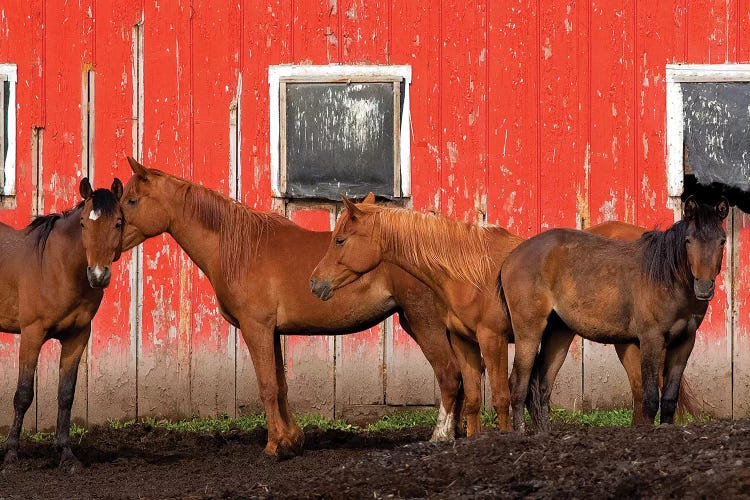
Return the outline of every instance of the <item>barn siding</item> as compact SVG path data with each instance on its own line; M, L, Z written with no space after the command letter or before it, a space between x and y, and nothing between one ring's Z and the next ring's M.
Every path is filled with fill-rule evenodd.
M7 0L0 9L0 61L18 64L17 193L14 207L0 211L1 221L21 227L31 218L37 188L43 191L43 211L61 211L78 201L77 184L87 169L82 128L82 86L88 69L95 73L93 177L97 186L109 185L114 174L126 181L130 174L124 158L137 144L144 162L230 194L230 179L238 179L240 200L259 210L281 210L307 228L330 228L327 214L273 201L270 189L267 69L272 64L410 64L412 68L412 203L419 210L435 209L454 218L500 224L525 237L551 227L581 227L613 218L662 228L674 220L665 189L665 63L747 62L750 58L750 0L673 0L656 3L632 0L615 5L599 0L536 0L411 2L346 0L318 0L160 3L93 0L51 6L39 0ZM162 236L144 243L140 260L134 251L123 255L97 318L78 389L73 418L90 423L139 415L242 414L259 407L253 369L245 345L218 315L211 286L170 237ZM346 405L429 404L436 397L430 369L408 336L391 320L359 336L285 339L294 409L340 415ZM746 415L750 404L747 291L748 216L735 211L728 226L733 233L724 277L702 329L689 369L707 409L721 415ZM557 388L556 401L567 406L621 404L627 399L626 381L610 347L576 341ZM36 403L26 420L27 426L45 428L54 425L58 345L49 345L42 354ZM8 423L17 367L17 336L0 335L0 423ZM133 136L133 27L141 21L144 39L143 143ZM229 109L238 102L240 111L239 166L230 175ZM32 133L37 126L43 129L41 185L37 185L32 165ZM130 285L139 282L143 297Z

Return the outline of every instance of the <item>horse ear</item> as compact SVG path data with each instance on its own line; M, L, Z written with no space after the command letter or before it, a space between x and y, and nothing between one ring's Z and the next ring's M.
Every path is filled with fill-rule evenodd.
M133 158L128 155L127 159L134 174L144 179L148 178L148 170L142 165Z
M83 199L85 200L91 197L92 193L92 188L90 183L87 177L85 177L80 181L79 188L79 192Z
M694 196L691 195L685 200L683 208L683 219L687 221L693 220L697 216L699 208L698 204Z
M718 214L722 220L726 219L729 213L729 208L730 208L728 200L723 195L715 208Z
M369 192L362 202L362 203L369 204L375 204L375 195L371 192Z
M354 220L363 213L355 204L355 203L348 199L346 196L342 195L342 199L348 211L348 214L351 220Z
M115 177L112 184L111 189L117 200L120 200L122 196L123 192L123 185L119 178Z

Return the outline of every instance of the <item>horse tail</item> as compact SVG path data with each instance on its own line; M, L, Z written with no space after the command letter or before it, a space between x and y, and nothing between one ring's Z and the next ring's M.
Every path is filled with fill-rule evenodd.
M542 395L541 380L541 365L542 363L541 356L537 353L534 363L531 376L529 382L529 388L526 400L526 406L531 418L533 427L539 432L544 432L548 431L550 426L549 415L549 409Z
M684 420L688 414L699 418L702 414L702 411L699 406L698 398L693 387L689 382L686 376L683 374L679 389L677 411L679 417Z

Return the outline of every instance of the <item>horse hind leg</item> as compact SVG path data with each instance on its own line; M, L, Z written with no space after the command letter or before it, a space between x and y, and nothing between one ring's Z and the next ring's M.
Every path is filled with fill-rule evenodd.
M20 434L25 415L33 400L34 392L34 379L39 353L45 337L45 332L41 327L34 325L22 330L19 354L19 373L16 392L13 400L14 408L14 418L6 442L6 450L3 472L11 471L17 465Z
M462 376L464 397L463 402L463 414L466 420L466 431L468 437L478 433L481 429L481 423L480 414L482 398L481 389L482 361L480 352L476 343L460 335L451 333L451 345L458 361Z
M435 318L431 320L423 317L407 319L404 314L399 314L399 322L404 329L417 343L433 369L440 391L440 406L436 424L432 434L431 441L451 441L455 439L460 418L462 393L461 386L461 375L458 361L452 349L444 324Z
M511 388L511 401L513 424L514 429L521 432L525 430L524 409L528 394L530 381L536 359L539 346L548 320L545 316L518 321L514 316L513 321L513 329L515 340L515 358L510 382Z
M70 444L70 430L71 410L74 398L77 377L80 360L90 337L91 326L90 322L84 329L65 338L61 343L61 352L59 366L58 404L58 414L56 436L56 445L61 452L60 468L69 473L73 473L81 468L81 464L72 452Z
M497 415L499 429L508 431L512 429L509 416L510 390L508 384L508 338L506 325L502 325L498 330L488 328L480 326L477 330L477 336L483 358L487 367L487 373L492 392L492 403Z
M279 388L278 395L278 402L281 415L285 422L287 429L286 438L288 439L295 454L301 454L304 446L304 433L300 428L289 407L288 400L288 389L281 345L281 339L279 335L274 335L274 348L276 363L276 372L277 384Z
M664 387L662 392L661 405L660 423L670 424L673 423L675 412L677 405L683 373L695 342L695 331L691 332L687 332L669 346L666 355L664 365Z
M641 357L640 350L637 344L630 343L628 344L615 344L615 349L619 359L627 374L631 390L633 402L633 411L631 423L634 426L643 425L647 423L644 417L643 410L643 392L641 372Z
M548 328L543 337L540 351L536 358L530 382L530 390L527 396L529 409L533 425L538 432L546 433L550 431L550 399L555 379L567 356L568 351L576 333L561 325L557 325L553 328Z

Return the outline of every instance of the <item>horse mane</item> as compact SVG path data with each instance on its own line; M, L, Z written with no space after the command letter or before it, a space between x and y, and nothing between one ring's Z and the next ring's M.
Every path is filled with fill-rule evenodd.
M680 220L664 231L654 230L644 233L636 243L640 246L642 255L641 266L642 273L653 285L671 288L680 283L687 283L690 278L690 270L688 262L685 240L688 234L689 222L685 220ZM698 232L695 236L703 240L708 240L714 237L717 230L721 230L721 220L718 216L714 207L701 203L697 213L695 223Z
M219 250L222 275L229 283L237 279L239 266L257 254L262 238L268 235L269 229L280 225L291 225L291 221L275 213L258 212L235 200L229 198L211 189L183 180L187 186L185 194L185 216L194 216L203 227L218 232L220 239ZM253 240L255 245L249 245Z
M489 253L489 232L498 228L481 226L451 219L435 214L426 214L407 209L377 206L358 205L364 211L375 211L380 220L383 249L403 256L412 265L425 266L430 271L444 274L451 279L467 282L479 288L483 287L491 274L495 272L496 267Z
M35 217L26 228L26 235L30 235L38 230L34 235L34 243L35 249L40 259L41 259L46 248L47 241L57 221L66 218L77 210L81 209L84 205L86 200L82 200L72 208L65 210L61 213L52 213ZM104 215L112 215L117 207L119 202L111 191L107 189L102 188L95 190L92 194L93 210L98 210Z

